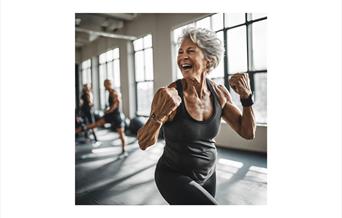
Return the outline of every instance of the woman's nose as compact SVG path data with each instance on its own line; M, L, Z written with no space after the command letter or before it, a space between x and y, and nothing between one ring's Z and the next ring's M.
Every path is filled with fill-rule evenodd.
M189 58L188 54L184 53L182 54L181 54L178 56L182 59L188 59Z

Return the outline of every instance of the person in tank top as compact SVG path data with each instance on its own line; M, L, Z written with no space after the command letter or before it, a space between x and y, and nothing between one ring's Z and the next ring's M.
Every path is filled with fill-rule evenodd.
M140 148L144 150L157 142L159 132L162 125L164 130L165 144L164 151L157 164L155 172L155 182L160 193L169 204L184 205L218 204L215 198L216 186L216 175L215 170L217 153L214 139L220 129L221 118L227 122L240 136L246 139L251 139L255 137L256 124L252 105L253 103L248 74L244 73L236 73L228 81L233 90L239 95L243 106L242 112L233 102L230 94L226 87L218 84L207 78L209 73L219 64L223 50L221 42L214 32L201 28L186 28L180 40L180 47L178 51L177 64L184 78L171 83L168 87L161 87L156 93L152 102L150 117L146 123L138 132L138 141Z

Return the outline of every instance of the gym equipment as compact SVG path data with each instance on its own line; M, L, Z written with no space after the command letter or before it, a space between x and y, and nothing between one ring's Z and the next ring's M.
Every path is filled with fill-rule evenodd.
M129 126L129 129L131 133L136 135L139 129L144 125L144 121L143 118L139 117L133 117L135 118L131 119Z
M127 118L123 112L120 112L120 116L123 121L124 121L124 125L125 131L129 130L130 120L131 119Z
M125 131L128 131L129 130L130 120L129 118L125 118L124 120L125 126Z

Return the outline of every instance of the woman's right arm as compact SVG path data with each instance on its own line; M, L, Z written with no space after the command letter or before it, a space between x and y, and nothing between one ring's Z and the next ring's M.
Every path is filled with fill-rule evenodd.
M173 88L163 88L159 89L156 93L153 99L152 103L150 116L148 120L144 126L139 129L137 136L139 145L142 150L144 150L148 147L156 143L157 141L160 129L165 122L169 120L170 117L175 113L177 108L181 104L181 99L178 95L177 89Z

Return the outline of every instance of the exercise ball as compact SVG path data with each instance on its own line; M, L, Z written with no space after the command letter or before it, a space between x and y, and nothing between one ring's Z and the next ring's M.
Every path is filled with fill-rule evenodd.
M134 117L136 118L131 119L129 126L129 129L131 133L136 135L138 131L144 124L144 123L143 119L139 117Z
M125 118L124 122L125 124L125 131L128 131L129 130L130 120L129 118Z

